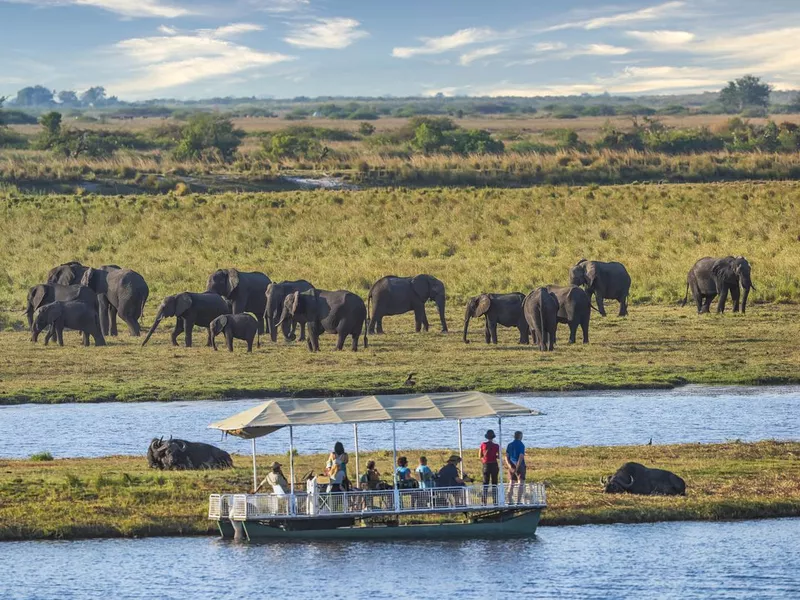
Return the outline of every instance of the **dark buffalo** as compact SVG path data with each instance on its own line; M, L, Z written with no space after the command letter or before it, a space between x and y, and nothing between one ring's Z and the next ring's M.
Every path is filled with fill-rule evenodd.
M605 493L629 493L643 495L685 495L686 486L684 480L670 471L646 467L638 463L628 462L623 465L613 476L601 479Z
M231 457L227 452L212 445L170 438L166 443L162 438L153 438L148 448L147 455L148 464L151 468L184 470L193 469L232 468L233 464Z

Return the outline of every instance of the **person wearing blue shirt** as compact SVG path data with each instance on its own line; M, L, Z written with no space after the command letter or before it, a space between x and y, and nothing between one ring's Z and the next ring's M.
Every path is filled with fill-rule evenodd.
M416 471L419 482L422 489L427 489L435 487L435 480L434 473L427 464L427 458L424 456L420 456L419 460L419 464L415 471Z
M506 466L509 472L510 485L509 490L509 503L513 503L514 493L514 487L517 483L517 504L521 503L524 490L524 486L526 475L525 446L522 441L523 433L517 430L514 434L514 440L507 445L505 459Z
M402 456L397 459L396 476L399 489L414 487L416 487L416 482L412 478L410 469L408 466L408 462L406 456Z

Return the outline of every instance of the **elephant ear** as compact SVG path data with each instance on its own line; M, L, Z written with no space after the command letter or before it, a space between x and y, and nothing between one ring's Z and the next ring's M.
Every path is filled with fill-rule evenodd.
M428 275L418 275L411 279L411 287L415 294L424 302L429 298L431 291L431 284Z
M291 294L290 307L290 313L293 317L295 315L299 307L300 303L300 295L299 291L296 291Z
M215 319L214 333L218 333L222 331L226 326L228 322L228 317L225 315L221 315Z
M484 315L489 310L491 303L491 299L488 294L482 294L478 299L477 305L475 311L475 317L479 317Z
M191 297L188 293L184 292L176 297L175 312L175 316L181 317L192 305L192 301Z
M40 285L35 287L32 293L31 298L31 304L35 311L37 309L42 305L42 303L46 294L46 288Z
M589 286L593 287L596 281L597 277L597 271L594 263L584 263L583 265L585 272L585 278Z
M80 285L87 287L92 287L91 285L95 270L90 267L86 269L81 279Z
M239 284L240 279L239 272L235 269L228 269L228 294L229 296L235 291Z

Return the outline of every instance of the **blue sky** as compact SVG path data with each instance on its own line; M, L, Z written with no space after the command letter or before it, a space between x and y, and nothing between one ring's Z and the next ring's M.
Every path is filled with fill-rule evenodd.
M780 89L800 89L800 0L665 0L606 3L601 0L504 0L488 1L460 0L155 0L0 0L0 95L12 93L24 85L41 84L59 90L104 85L110 93L131 100L155 97L197 98L213 96L426 95L442 92L447 95L527 96L590 93L638 94L717 90L728 80L750 72L763 77Z

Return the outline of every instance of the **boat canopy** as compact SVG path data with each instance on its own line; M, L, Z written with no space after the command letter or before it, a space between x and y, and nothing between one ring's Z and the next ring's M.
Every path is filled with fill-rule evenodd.
M540 412L488 394L472 391L468 392L398 395L373 395L358 397L326 398L284 398L274 399L208 426L245 439L251 439L267 435L285 426L299 426L333 424L352 424L376 422L401 422L421 420L456 420L492 417L540 416Z

